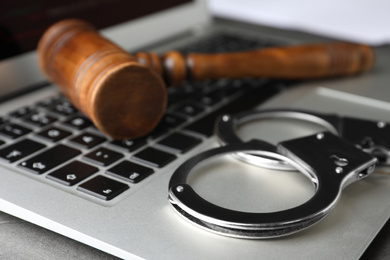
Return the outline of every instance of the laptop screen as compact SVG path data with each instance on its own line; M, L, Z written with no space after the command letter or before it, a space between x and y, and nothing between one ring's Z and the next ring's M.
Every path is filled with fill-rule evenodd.
M191 0L145 0L139 1L117 0L61 0L57 1L45 0L34 1L16 0L6 0L0 2L0 60L8 58L29 51L34 50L41 35L47 27L59 20L67 18L79 18L90 22L100 29L138 18L186 3L193 1Z

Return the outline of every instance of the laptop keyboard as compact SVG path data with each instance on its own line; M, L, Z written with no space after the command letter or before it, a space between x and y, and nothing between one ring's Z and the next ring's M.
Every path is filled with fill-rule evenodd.
M90 196L103 202L126 194L150 176L155 174L184 154L188 153L212 135L216 117L222 114L248 108L278 92L285 84L281 82L270 82L264 79L254 79L232 80L221 79L216 81L207 81L183 84L180 88L168 88L168 108L160 124L147 136L133 140L112 140L98 131L91 122L74 108L70 102L60 95L49 97L35 104L27 105L2 117L0 121L0 155L1 163L27 175L39 176L38 179L73 193L78 193L83 196ZM195 51L206 52L234 51L264 47L273 44L255 39L244 38L235 35L219 34L197 42L181 50L183 52Z

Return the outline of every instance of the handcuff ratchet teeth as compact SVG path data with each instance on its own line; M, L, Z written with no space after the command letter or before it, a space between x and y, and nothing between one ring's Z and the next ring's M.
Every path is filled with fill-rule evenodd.
M191 158L178 167L172 176L169 185L169 202L176 212L192 223L210 231L227 236L242 238L267 238L278 237L294 233L307 228L324 218L335 206L341 195L342 189L348 185L367 176L374 171L377 159L357 148L339 137L328 132L324 132L314 135L282 142L275 148L275 152L269 151L270 146L264 142L253 140L245 143L241 142L208 150ZM253 212L242 212L221 207L207 201L195 192L187 182L188 177L192 173L195 166L209 159L226 154L233 154L240 152L250 153L286 162L291 165L309 178L315 187L315 193L313 197L297 207L276 212L259 213Z
M266 109L264 110L256 110L248 111L234 115L225 115L220 117L216 123L216 134L218 139L222 145L227 145L235 143L243 143L236 133L237 128L247 122L258 120L263 120L269 118L281 118L296 119L311 122L316 124L322 126L330 132L339 136L353 144L357 147L377 158L380 165L390 165L390 127L385 121L377 121L341 116L334 114L324 114L311 111L288 109ZM262 156L257 156L247 153L239 153L232 155L243 161L259 166L272 169L285 170L296 170L293 166L284 161ZM269 150L275 149L273 145L269 144Z

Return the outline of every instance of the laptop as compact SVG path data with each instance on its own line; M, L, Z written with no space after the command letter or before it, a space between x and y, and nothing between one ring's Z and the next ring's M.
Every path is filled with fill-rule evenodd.
M205 0L140 1L135 4L119 1L77 1L55 2L40 1L17 6L12 3L2 3L0 20L1 28L0 92L1 96L0 157L0 214L1 258L12 258L177 259L325 259L333 258L356 259L361 256L390 216L390 179L379 172L386 172L386 168L379 169L371 176L346 188L336 208L320 223L294 235L266 240L230 238L201 229L185 220L171 208L168 202L168 184L171 176L177 167L196 154L219 145L213 133L214 122L217 116L224 113L233 113L253 108L297 108L364 118L390 121L390 104L388 47L377 47L377 62L373 70L363 75L344 78L302 82L272 81L265 79L222 80L188 83L177 89L168 89L170 104L162 122L153 133L142 139L115 141L102 134L59 93L56 87L45 81L36 64L35 44L46 27L61 19L72 17L84 19L96 25L104 35L128 51L151 50L160 53L173 49L204 52L243 50L271 46L316 42L330 40L319 36L210 18ZM220 206L243 211L275 211L296 206L308 200L315 193L311 183L298 172L285 172L257 168L226 156L201 169L190 181L195 190L206 199ZM321 130L316 126L308 126L297 123L270 120L246 125L237 130L242 139L260 138L274 143ZM98 193L90 184L99 179L114 182L123 188L112 198ZM130 177L122 173L135 166L140 175ZM185 140L186 147L177 147L177 140Z

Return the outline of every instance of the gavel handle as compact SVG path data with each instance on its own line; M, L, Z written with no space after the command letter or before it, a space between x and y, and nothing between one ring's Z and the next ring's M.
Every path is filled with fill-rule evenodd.
M155 54L151 53L140 53L134 54L138 61L157 71L172 85L179 85L185 80L197 80L227 78L258 77L290 79L313 79L346 76L364 72L368 70L373 66L374 60L374 54L372 48L365 45L341 42L326 43L281 47L266 48L252 51L232 53L214 54L198 54L192 53L183 55L175 51L165 53L161 58L157 58ZM156 61L161 63L156 65Z
M153 53L140 52L133 56L100 35L93 26L83 21L70 19L61 21L51 26L42 36L37 48L38 64L48 80L56 84L64 95L95 124L100 131L115 139L130 139L142 136L153 130L163 116L167 102L167 93L163 78L171 85L179 85L185 80L195 80L225 78L256 77L303 79L350 75L368 70L373 65L374 57L372 49L368 46L346 43L330 43L311 45L271 48L239 53L213 54L193 54L183 55L174 51L168 52L160 57Z

